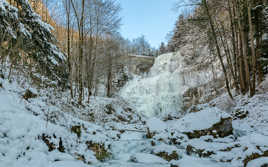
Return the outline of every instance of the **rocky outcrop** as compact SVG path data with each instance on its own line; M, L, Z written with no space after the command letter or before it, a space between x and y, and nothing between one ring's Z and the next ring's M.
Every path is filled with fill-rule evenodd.
M224 118L220 120L221 121L217 123L212 126L211 128L199 130L195 130L192 132L185 132L186 135L191 139L196 138L200 138L202 136L211 135L216 138L219 137L225 137L230 135L233 134L232 122L232 118L228 117L229 118Z
M37 96L38 95L34 93L30 90L28 88L23 96L24 99L27 100L32 98L36 98Z
M47 135L48 134L43 134L37 137L39 138L37 139L41 140L47 145L48 149L49 152L54 151L56 149L58 149L58 151L63 152L65 152L65 147L63 146L63 142L61 137L58 138L54 133L53 136ZM28 150L31 148L27 148Z
M129 55L127 56L123 56L122 59L124 63L127 67L130 73L137 74L137 75L141 75L141 74L149 72L150 68L153 66L154 62L154 57L150 56L145 56L133 55Z
M79 125L75 125L77 126L72 126L71 128L71 132L76 134L79 139L81 136L82 131L82 127Z
M202 149L196 148L190 145L187 145L186 150L186 154L191 156L191 155L195 154L199 156L199 157L203 157L205 158L209 157L214 154L216 154L212 151L208 151L204 149Z
M97 160L102 161L104 161L110 157L111 157L112 154L111 154L105 146L104 144L96 143L91 141L87 141L86 144L88 148L88 149L92 150L95 154Z
M183 133L187 135L189 139L198 138L202 137L203 136L210 135L214 137L215 138L222 137L220 138L225 137L230 135L233 134L232 119L230 115L217 108L207 108L196 112L190 113L185 116L177 121L176 125L180 130Z
M175 151L174 151L170 154L167 152L163 152L165 151L157 153L156 154L156 155L168 161L174 160L178 160L179 158L179 156L177 152Z
M214 99L225 92L224 85L224 80L222 79L217 79L215 80L202 85L195 87L191 87L186 90L183 95L183 105L182 109L185 111L194 106L194 105L207 103Z
M266 151L265 151L261 154L258 153L254 153L248 156L243 160L244 166L245 167L251 167L251 166L253 167L253 165L248 165L251 161L255 161L264 157L267 157L266 161L263 160L262 165L259 166L262 167L267 167L268 165L268 150Z

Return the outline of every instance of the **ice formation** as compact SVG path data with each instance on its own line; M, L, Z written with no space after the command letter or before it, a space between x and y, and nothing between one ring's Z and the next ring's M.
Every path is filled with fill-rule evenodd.
M169 53L160 56L156 58L153 66L147 75L142 77L138 76L133 79L126 84L121 90L119 94L124 99L132 104L140 114L148 117L159 116L164 116L175 113L179 113L181 106L182 106L181 89L180 89L182 84L179 70L182 65L182 58L180 53Z

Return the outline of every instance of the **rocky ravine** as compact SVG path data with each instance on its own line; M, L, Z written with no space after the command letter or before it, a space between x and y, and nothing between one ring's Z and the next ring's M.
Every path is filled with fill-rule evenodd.
M226 111L219 109L227 95L221 96L206 104L196 106L196 111L182 115L177 118L170 117L166 119L152 118L146 119L138 114L136 110L121 100L96 97L91 100L91 104L76 108L75 102L68 103L67 92L62 93L53 88L43 89L35 88L26 81L17 83L14 79L11 83L5 79L0 79L1 85L0 104L0 167L12 166L39 167L45 166L52 167L82 166L106 167L144 167L148 166L159 167L177 167L199 166L204 167L254 167L261 167L267 163L268 133L268 93L261 93L250 99L246 97L237 97L234 105ZM35 96L25 98L27 87ZM266 88L263 85L260 89Z

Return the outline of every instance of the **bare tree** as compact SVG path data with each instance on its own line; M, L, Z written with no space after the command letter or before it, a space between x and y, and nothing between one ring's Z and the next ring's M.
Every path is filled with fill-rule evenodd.
M79 91L78 103L81 105L82 104L83 96L83 78L82 73L83 67L83 63L84 45L84 40L85 38L84 33L85 24L84 26L85 18L85 0L81 0L81 3L77 3L77 5L75 5L74 0L71 0L71 2L75 15L78 31L78 39L79 57L78 55L79 59L78 75ZM81 11L81 13L78 12Z
M220 49L217 38L216 32L212 18L210 13L208 3L207 5L207 0L202 0L202 5L204 5L206 11L207 17L208 15L209 23L211 28L212 34L216 47L217 51L217 55L220 61L224 75L225 75L226 88L231 99L233 99L232 93L231 93L229 85L229 81L226 69L222 58Z
M70 37L71 30L70 26L71 22L71 1L69 0L64 0L64 6L66 14L67 28L67 56L68 70L69 74L70 90L70 94L72 99L73 97L73 90L72 77L72 73L71 56L71 35ZM47 19L47 13L46 15L46 21ZM47 0L46 0L46 4L47 2Z

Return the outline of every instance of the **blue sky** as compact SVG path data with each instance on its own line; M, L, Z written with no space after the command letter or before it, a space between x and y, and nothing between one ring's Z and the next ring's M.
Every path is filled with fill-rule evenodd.
M146 38L152 46L157 47L160 45L161 41L166 42L166 34L173 29L176 19L178 15L172 8L174 7L174 3L179 0L118 0L121 4L122 8L121 16L122 14L122 22L121 33L125 38L132 39L140 36L144 34Z

